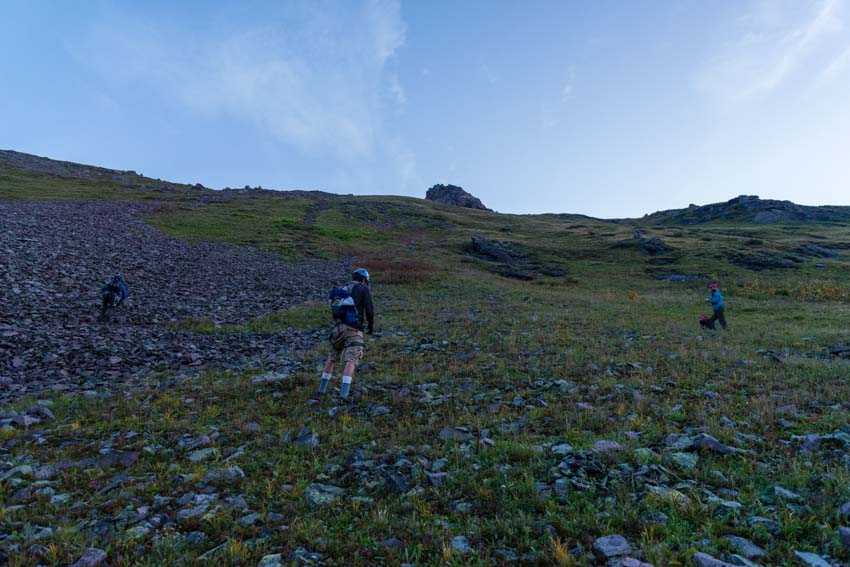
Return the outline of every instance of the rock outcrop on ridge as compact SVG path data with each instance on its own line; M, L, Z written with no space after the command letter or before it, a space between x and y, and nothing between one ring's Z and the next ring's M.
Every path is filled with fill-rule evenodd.
M480 200L458 186L450 185L437 184L428 189L426 195L426 200L461 207L481 210L490 211Z

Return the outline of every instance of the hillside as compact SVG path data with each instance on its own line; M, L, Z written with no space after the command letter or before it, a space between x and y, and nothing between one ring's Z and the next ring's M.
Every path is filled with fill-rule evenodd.
M850 516L850 283L850 224L837 221L761 223L725 217L691 225L654 217L616 222L571 215L507 215L404 197L360 197L254 190L220 192L96 169L27 167L6 158L0 168L0 565L81 565L503 565L789 565L847 563ZM335 395L314 399L329 324L323 295L356 265L371 271L378 320L353 384L355 403L340 405ZM99 283L113 272L123 272L131 293L114 323L97 323ZM726 297L729 332L700 330L710 281L718 281Z

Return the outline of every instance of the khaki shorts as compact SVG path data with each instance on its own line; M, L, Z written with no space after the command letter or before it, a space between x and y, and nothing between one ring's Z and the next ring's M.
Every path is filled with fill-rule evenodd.
M365 341L364 331L342 324L333 327L328 337L331 344L331 349L325 362L332 362L337 363L341 360L346 363L352 362L357 363L362 359Z

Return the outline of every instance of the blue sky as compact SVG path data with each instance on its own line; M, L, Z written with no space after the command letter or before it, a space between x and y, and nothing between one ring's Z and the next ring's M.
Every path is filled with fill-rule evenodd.
M89 2L3 0L0 34L0 148L141 172L150 176L219 188L249 185L283 189L320 189L339 193L421 195L435 182L461 185L496 210L515 213L572 212L604 217L639 216L656 210L724 200L744 193L805 203L850 205L850 0L592 1L395 1Z

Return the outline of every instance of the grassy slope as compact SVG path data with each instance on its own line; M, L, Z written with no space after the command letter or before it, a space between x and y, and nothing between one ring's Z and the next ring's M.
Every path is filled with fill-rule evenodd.
M374 419L361 414L328 416L325 407L309 405L324 347L304 359L304 370L285 385L259 388L246 379L213 373L153 391L97 399L58 397L53 400L58 422L42 445L17 430L0 434L19 441L12 454L44 463L88 455L108 439L115 448L163 447L129 469L121 491L98 492L117 471L69 470L51 485L57 493L74 493L71 503L52 505L42 497L34 507L2 514L0 531L33 534L32 526L52 524L56 529L38 541L49 548L48 564L67 562L92 541L81 528L95 504L102 515L151 504L154 496L188 493L214 463L192 464L175 445L180 434L218 433L219 460L235 447L245 446L245 455L227 463L240 465L248 476L240 488L253 511L284 513L288 530L239 526L240 512L224 506L180 530L200 529L210 537L205 544L191 546L175 531L137 542L121 530L109 550L113 565L205 564L198 555L226 541L216 560L221 565L254 565L264 554L306 547L349 565L397 564L487 564L501 546L544 564L583 564L593 538L610 533L623 533L654 565L686 565L696 549L719 555L730 549L723 534L746 536L767 548L766 565L794 564L792 550L816 551L845 559L837 538L837 504L850 499L847 463L798 452L788 442L794 434L827 433L846 425L850 388L846 363L791 357L782 362L758 356L756 349L810 351L848 340L848 303L794 300L794 289L846 289L847 259L808 263L800 270L756 274L731 266L723 257L756 237L762 249L784 249L806 242L850 241L848 227L710 225L648 229L646 235L664 237L674 248L674 266L649 266L638 250L611 246L631 238L633 227L568 216L510 216L460 210L406 198L374 197L312 201L294 197L260 198L174 209L149 220L168 233L185 238L223 240L256 245L288 258L352 254L373 273L381 336L370 342L365 362L354 383L372 386L363 402L385 405L392 413ZM582 450L601 439L616 440L625 447L612 463L658 465L659 482L681 491L683 502L652 498L630 480L589 481L569 488L565 496L538 497L534 482L553 482L558 459L539 446L562 439ZM345 477L346 461L357 447L398 458L446 459L447 483L434 489L421 477L422 491L401 497ZM470 236L479 234L518 242L538 258L565 264L575 285L555 277L524 284L492 275L486 263L463 254ZM751 453L733 456L701 454L695 470L681 470L667 460L663 438L692 426L732 444L737 433L756 436L743 444ZM694 323L706 309L704 284L659 283L650 275L657 272L705 273L720 281L727 293L730 334L703 334ZM310 509L302 493L312 481L336 484L374 501L368 505L348 498L326 508ZM316 324L316 308L306 307L297 312L272 316L238 331ZM321 437L321 446L310 451L280 440L308 423ZM805 495L808 507L793 511L772 498L775 483ZM729 512L708 497L722 488L736 489L743 511ZM437 434L446 426L466 426L475 436L472 442L442 441ZM746 521L751 514L769 517L783 526L777 539ZM478 551L465 557L451 551L450 540L457 535L466 535ZM647 511L668 514L667 524L647 526L638 521ZM0 482L0 509L10 506L15 486ZM13 565L36 565L24 544ZM388 537L400 537L406 547L395 551L381 545ZM221 332L198 322L186 322L201 332ZM75 184L69 190L77 199L88 190ZM794 404L799 417L777 411ZM638 442L627 437L626 431L643 432ZM493 447L476 442L484 436L494 439ZM426 395L418 385L437 383ZM503 426L524 420L517 431Z

